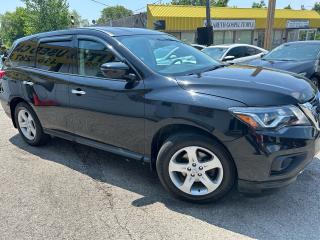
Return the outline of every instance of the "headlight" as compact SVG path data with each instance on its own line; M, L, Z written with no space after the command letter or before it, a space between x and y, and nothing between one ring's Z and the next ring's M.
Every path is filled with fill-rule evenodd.
M310 125L310 123L303 112L297 107L289 105L291 106L271 107L236 107L228 109L239 119L253 128L258 130L263 129L272 129L281 127L285 126L302 125Z

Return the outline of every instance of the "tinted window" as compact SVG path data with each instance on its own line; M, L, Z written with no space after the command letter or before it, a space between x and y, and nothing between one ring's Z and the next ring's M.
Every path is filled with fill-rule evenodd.
M72 41L58 41L56 42L48 42L40 43L37 51L36 66L38 68L49 71L67 73L72 72L71 65L72 67L73 58Z
M104 77L100 69L101 65L105 63L111 62L118 61L118 60L110 50L103 44L102 43L90 40L79 40L78 47L78 63L79 73L80 75L100 77Z
M13 67L20 66L29 66L34 67L35 55L37 45L37 41L36 41L32 39L31 40L25 41L20 43L15 47L10 55L8 63L10 65Z
M182 75L191 73L204 71L220 64L213 59L189 45L182 42L168 35L162 34L158 35L144 35L122 36L118 38L133 54L153 70L161 74L168 75Z
M256 55L261 53L262 52L258 49L251 47L246 47L246 50L245 55L248 56Z
M244 51L245 49L242 47L234 47L236 48L232 48L227 54L227 56L234 56L236 58L240 58L245 56Z

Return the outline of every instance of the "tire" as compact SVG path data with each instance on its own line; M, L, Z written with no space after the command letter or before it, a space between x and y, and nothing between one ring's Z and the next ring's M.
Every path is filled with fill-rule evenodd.
M50 136L44 133L42 127L38 118L36 114L33 110L27 103L21 102L16 107L14 112L15 122L19 132L21 136L25 142L32 146L40 146L46 144L50 138Z
M168 138L164 143L159 151L156 163L156 167L159 178L163 186L171 193L175 196L181 199L194 202L205 202L218 200L223 197L231 190L235 183L236 170L233 161L229 156L221 145L216 141L208 137L194 133L183 133ZM196 153L195 158L199 161L193 162L185 159L187 155L195 151ZM187 180L194 181L189 191ZM178 172L175 171L177 166ZM179 171L181 166L182 172ZM216 168L211 167L216 166Z

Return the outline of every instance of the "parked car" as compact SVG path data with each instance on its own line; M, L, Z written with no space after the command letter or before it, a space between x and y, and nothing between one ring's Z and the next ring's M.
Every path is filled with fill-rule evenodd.
M45 144L52 135L149 163L156 171L164 187L176 196L189 201L207 201L222 198L236 183L240 191L255 191L284 186L294 181L319 150L319 97L317 89L301 76L250 66L224 66L192 47L164 33L145 29L92 27L93 28L70 29L33 35L16 41L5 63L6 74L3 83L4 92L0 96L2 106L25 142L33 146ZM168 53L176 48L175 60L164 63L155 56L159 49L167 49Z
M247 64L257 66L279 69L296 73L300 74L308 78L319 88L320 74L319 62L320 56L320 41L301 41L297 42L291 42L283 44L273 50L268 54L259 59L248 61Z
M208 55L215 60L223 61L229 63L233 64L235 63L239 63L259 58L268 52L267 50L260 48L256 46L245 44L227 44L223 45L220 45L210 46L203 49L202 51Z
M204 50L202 49L206 48L206 46L198 44L191 44L191 46L199 50Z

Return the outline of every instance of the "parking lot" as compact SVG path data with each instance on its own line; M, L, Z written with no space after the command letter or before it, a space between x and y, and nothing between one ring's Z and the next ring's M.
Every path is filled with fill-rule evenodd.
M228 197L217 203L198 205L182 202L171 197L161 186L155 174L149 171L149 167L140 163L124 159L95 149L54 138L47 146L39 148L29 147L19 136L17 131L13 127L1 108L0 113L0 126L1 130L0 147L0 239L163 239L245 239L249 238L268 239L319 239L320 231L320 162L317 158L303 173L295 183L284 189L258 197L246 197L234 191Z

